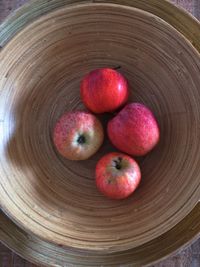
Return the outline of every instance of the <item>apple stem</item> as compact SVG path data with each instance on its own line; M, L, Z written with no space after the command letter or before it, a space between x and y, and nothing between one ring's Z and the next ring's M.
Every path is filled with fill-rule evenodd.
M121 66L117 66L113 68L113 70L117 70L121 68Z
M115 166L116 169L120 170L122 166L122 158L120 157L117 158L119 159L114 160Z

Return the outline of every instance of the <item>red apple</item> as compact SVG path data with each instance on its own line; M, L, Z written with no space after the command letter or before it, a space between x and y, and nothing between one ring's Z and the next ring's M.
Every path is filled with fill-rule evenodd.
M141 174L139 166L136 161L127 155L120 153L114 152L108 154L101 158L97 164L96 169L96 184L98 189L106 196L112 199L122 199L126 198L133 193L138 186L140 182L141 178Z
M95 113L111 112L117 109L121 106L127 101L128 97L128 84L126 79L120 73L115 70L108 68L104 68L98 69L92 71L87 75L83 79L81 83L81 97L83 102L88 109Z
M153 114L147 107L142 104L136 103L132 103L127 105L110 121L109 121L107 130L109 138L115 147L124 152L131 155L136 156L142 156L146 154L154 148L159 141L159 136L160 136L158 124Z
M56 147L60 154L68 159L73 160L83 160L87 159L97 152L103 142L104 135L102 126L99 120L93 115L87 112L79 111L73 112L68 112L62 115L56 124L54 129L53 138L54 143Z

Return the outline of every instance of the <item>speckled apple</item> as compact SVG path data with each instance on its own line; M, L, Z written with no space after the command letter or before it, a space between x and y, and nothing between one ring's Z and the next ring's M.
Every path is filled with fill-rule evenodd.
M114 199L123 199L128 197L135 191L139 184L141 180L141 173L140 168L136 161L129 156L125 154L116 152L113 152L106 155L100 159L96 166L96 185L100 192L109 198Z
M82 111L76 111L74 112L68 112L63 114L57 122L54 129L53 135L53 139L55 146L60 154L64 157L70 160L86 160L98 151L103 142L104 136L103 128L100 121L92 114Z
M113 112L124 104L125 104L128 98L128 83L126 79L122 74L117 71L113 69L107 68L103 68L101 69L97 69L92 71L84 77L81 83L81 97L83 102L88 109L95 113Z
M108 124L107 130L109 138L113 145L121 151L133 156L142 156L146 154L152 150L158 143L160 138L160 132L158 124L154 115L151 110L142 104L138 103L130 103L123 108Z

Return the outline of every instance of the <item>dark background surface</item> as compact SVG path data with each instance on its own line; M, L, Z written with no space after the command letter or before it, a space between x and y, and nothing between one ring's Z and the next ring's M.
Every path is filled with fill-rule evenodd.
M181 250L174 255L163 261L158 264L154 265L150 267L200 267L200 239L186 248ZM0 243L0 267L39 267L26 261L18 256L13 252ZM13 11L30 0L0 0L0 23ZM191 13L197 18L200 19L200 0L170 0L174 3L184 8ZM124 266L119 266L122 267Z

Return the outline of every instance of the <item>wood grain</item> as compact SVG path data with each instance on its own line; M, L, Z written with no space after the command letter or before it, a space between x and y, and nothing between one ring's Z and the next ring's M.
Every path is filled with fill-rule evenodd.
M186 250L185 250L176 256L171 259L168 260L155 266L178 266L190 266L194 267L199 266L200 262L199 261L199 242L196 242L195 244ZM2 258L3 265L4 264L8 264L4 266L30 266L28 265L24 265L27 264L23 260L19 259L19 262L21 261L21 263L16 262L18 261L18 256L16 261L15 256L11 256L11 252L10 251L9 253L7 249L4 249L7 251L3 252L3 247L2 249L2 254L4 255L4 259L5 263L4 263ZM198 17L199 16L199 12L195 11L199 9L199 2L197 1L176 1L177 4L182 5L182 6L187 8L187 9ZM13 4L14 8L18 5L26 1L2 1L1 0L0 5L5 4L3 5L7 8L6 10L0 6L4 13L2 17L2 19L9 13L12 8L12 4Z

